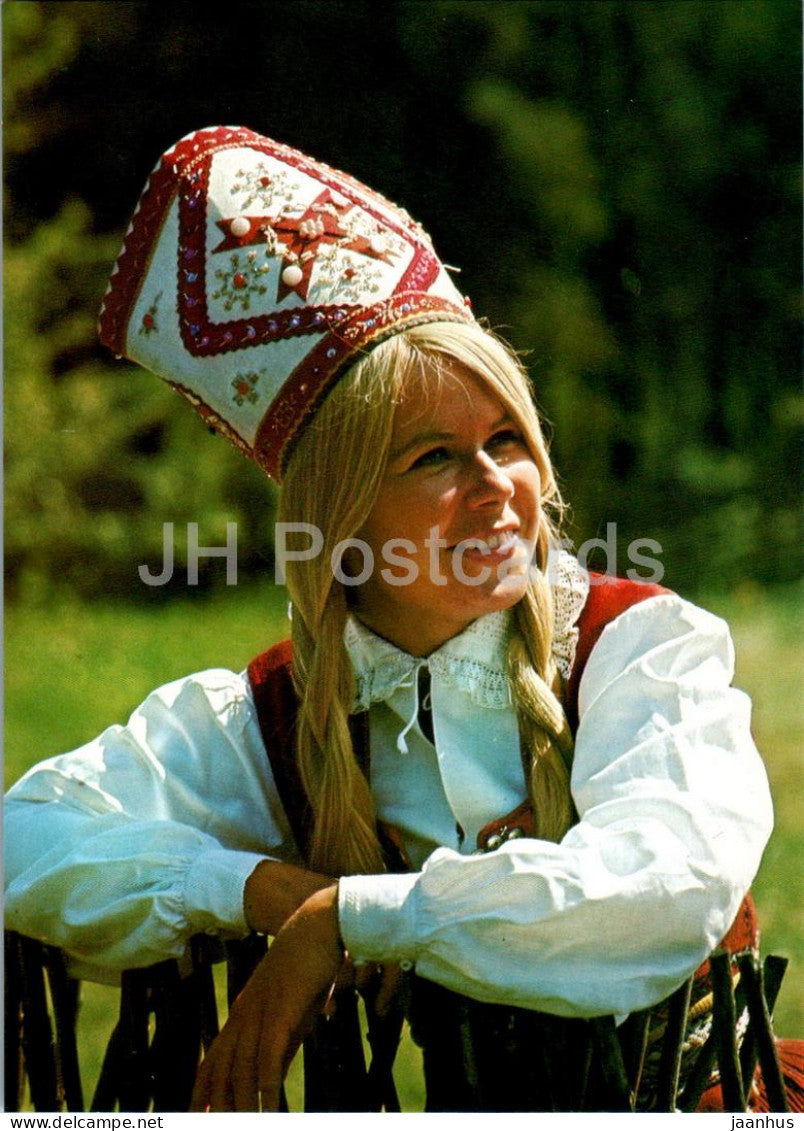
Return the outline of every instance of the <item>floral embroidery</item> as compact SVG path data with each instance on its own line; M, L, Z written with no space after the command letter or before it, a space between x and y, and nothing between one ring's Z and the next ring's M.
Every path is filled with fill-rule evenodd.
M330 302L334 300L357 303L365 300L364 296L379 293L380 287L381 271L370 263L360 262L353 255L341 252L337 247L333 246L321 250L318 255L316 276L317 302L322 303Z
M239 253L232 254L230 258L230 270L217 269L214 276L221 281L218 289L213 292L213 298L221 300L226 311L231 311L237 304L244 312L250 309L252 297L265 294L268 289L263 279L270 271L270 265L260 258L256 251L251 250L242 263Z
M367 242L371 250L367 254L373 253L386 262L392 262L405 252L406 244L393 233L391 229L381 224L360 207L353 207L340 214L341 223L355 245L355 249L366 254L365 246Z
M235 409L235 395L244 398L235 416L254 441L245 442L203 402L196 406L205 419L254 456L266 471L280 478L282 458L339 366L353 353L388 329L429 320L473 321L450 290L427 236L404 212L348 176L245 129L218 127L193 133L166 152L148 182L126 238L101 315L102 338L116 353L126 354L148 333L158 343L168 317L181 342L169 344L187 352L180 370L187 381L204 387L218 375L224 403ZM164 285L155 269L175 212L178 225L176 296L147 310L156 286ZM247 392L232 386L233 377L250 366L270 372L282 390L278 397L260 383L256 404L246 400ZM218 369L211 362L224 353L229 361ZM158 364L163 375L175 370L173 356L168 367ZM349 298L335 284L339 279L347 286ZM241 349L250 351L247 361L236 356Z
M258 399L258 395L256 391L256 387L262 374L256 371L249 371L244 373L237 373L231 382L231 386L234 391L233 399L238 406L242 406L245 400L251 403L256 403Z
M231 195L246 194L239 202L241 208L246 209L256 202L267 208L272 208L275 204L290 203L295 199L299 191L299 185L291 182L287 170L274 168L270 169L261 161L251 170L238 170L230 190Z
M306 303L313 269L321 255L333 247L392 265L404 246L354 204L325 188L317 197L306 205L300 215L289 209L276 216L240 215L215 221L224 238L211 252L234 251L258 244L267 245L281 254L280 277L276 299L278 303L293 292ZM271 245L271 232L275 240ZM281 253L276 245L281 243Z
M155 297L152 303L142 317L140 326L138 330L139 334L149 335L158 331L157 320L157 313L158 305L162 297L162 290Z

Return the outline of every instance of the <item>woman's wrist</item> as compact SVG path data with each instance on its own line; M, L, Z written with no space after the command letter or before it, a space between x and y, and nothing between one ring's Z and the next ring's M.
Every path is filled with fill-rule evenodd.
M267 859L260 862L248 878L244 887L243 902L244 917L248 928L259 933L275 935L285 923L310 896L334 883L333 878L279 861Z
M340 933L337 881L330 880L327 886L313 893L299 908L288 922L287 926L290 933L301 929L305 937L305 945L317 946L322 953L328 954L332 962L341 963L348 957Z

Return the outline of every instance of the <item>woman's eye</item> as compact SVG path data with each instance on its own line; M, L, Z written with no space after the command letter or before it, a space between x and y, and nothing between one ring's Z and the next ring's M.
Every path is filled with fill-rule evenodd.
M513 446L522 446L524 443L521 433L514 429L503 429L492 436L487 443L487 449L492 450L504 449Z
M409 469L412 470L422 467L435 466L443 462L449 458L449 451L444 447L439 447L426 451L414 460Z

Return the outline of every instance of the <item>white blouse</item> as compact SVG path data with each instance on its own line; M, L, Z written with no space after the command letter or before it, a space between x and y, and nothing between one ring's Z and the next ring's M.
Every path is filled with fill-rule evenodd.
M411 874L343 878L339 898L342 936L355 961L384 960L414 964L422 975L483 1000L507 1002L570 1016L625 1012L657 1002L691 973L727 930L758 866L773 820L766 775L750 735L748 698L730 687L734 654L725 622L669 593L636 604L607 626L592 653L581 681L572 791L580 819L559 844L523 837L487 854L475 853L478 829L516 807L526 796L516 723L504 673L510 614L485 616L424 660L408 656L351 620L345 637L356 675L358 708L370 711L371 783L379 817L398 826L415 869ZM266 856L300 862L272 777L246 675L213 669L171 683L153 692L128 720L75 751L34 766L10 791L5 809L6 926L67 948L83 976L108 977L111 971L181 955L194 932L244 934L243 887L254 866ZM587 581L574 567L557 580L557 663L567 673ZM425 737L418 724L418 669L429 668L434 744Z

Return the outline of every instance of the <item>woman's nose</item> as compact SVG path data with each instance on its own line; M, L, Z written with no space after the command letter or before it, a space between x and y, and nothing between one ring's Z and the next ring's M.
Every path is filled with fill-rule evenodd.
M482 506L492 503L505 502L514 495L514 484L504 469L485 451L480 451L473 457L471 470L472 482L469 491L468 500L472 506Z

